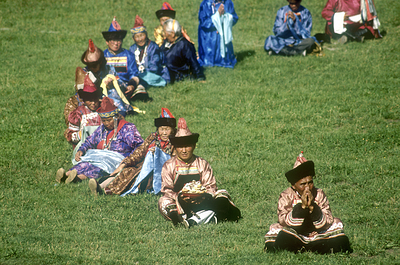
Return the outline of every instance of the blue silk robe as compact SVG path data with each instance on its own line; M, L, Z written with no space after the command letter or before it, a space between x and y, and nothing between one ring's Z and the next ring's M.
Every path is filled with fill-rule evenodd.
M232 42L226 44L225 58L222 59L220 47L221 36L214 25L211 18L217 11L221 3L217 3L213 0L203 0L200 6L198 17L199 17L198 38L199 47L198 45L199 61L200 65L205 66L216 66L233 68L237 61L234 52ZM236 24L238 20L238 16L235 11L233 2L230 0L223 1L224 5L225 13L228 13L232 15L233 22L232 26Z
M290 45L295 45L299 44L302 40L296 40L292 33L288 27L288 21L287 12L292 11L289 5L283 7L278 10L273 29L275 36L272 35L266 38L264 49L267 51L271 50L278 54L283 47ZM298 25L301 23L303 27L308 33L310 35L312 27L312 18L311 14L307 8L300 6L296 12L294 12L297 16L296 22L294 24L294 30L300 39L302 35L301 30Z
M113 55L107 48L104 52L104 56L107 62L107 64L111 69L110 73L116 76L120 77L118 81L121 87L127 87L129 81L134 77L138 77L138 70L137 68L134 54L127 50L122 48L122 51L116 55Z
M165 83L169 83L170 79L168 71L164 64L164 60L162 51L158 45L155 42L151 41L148 45L147 51L147 55L144 60L144 65L145 69L144 69L143 73L139 73L139 78L144 79L147 84L145 85L154 86L165 86ZM150 72L156 75L161 77L165 80L164 84L153 79L146 79L146 72ZM138 47L136 44L133 44L129 50L134 55Z
M173 83L176 81L180 81L188 77L193 78L199 80L204 80L205 78L203 71L196 57L196 51L194 45L188 41L184 37L180 37L170 46L168 46L169 43L165 40L161 47L164 53L165 59L165 63L169 71L171 83Z

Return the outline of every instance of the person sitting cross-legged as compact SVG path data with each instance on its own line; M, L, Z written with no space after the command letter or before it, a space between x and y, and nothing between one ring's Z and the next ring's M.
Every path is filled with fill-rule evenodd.
M175 136L170 138L171 142L175 149L177 155L166 161L162 169L162 182L161 191L163 195L159 200L158 205L159 210L165 219L172 221L174 225L182 223L187 227L208 223L216 223L222 221L237 221L241 216L240 210L235 206L226 190L218 190L213 172L208 162L200 157L193 154L198 140L199 134L190 132L184 119L180 118L178 122L178 130Z
M297 159L292 170L285 173L287 180L290 182L291 186L281 193L278 202L278 217L279 223L272 224L269 231L265 236L265 245L264 250L269 251L286 250L294 252L305 251L310 251L322 254L340 252L352 252L348 238L344 233L343 228L343 224L340 219L333 217L327 197L323 191L315 187L313 181L315 174L314 165L313 161L307 161L301 154Z
M264 47L269 54L270 55L275 54L288 56L301 55L306 56L307 53L312 53L314 48L316 47L316 38L311 37L312 21L312 16L308 9L307 9L301 5L301 0L287 0L289 4L283 7L278 10L273 29L274 35L267 37Z

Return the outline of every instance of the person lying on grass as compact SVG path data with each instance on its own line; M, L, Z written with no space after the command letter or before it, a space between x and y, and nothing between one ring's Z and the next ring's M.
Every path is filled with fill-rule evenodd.
M343 228L343 224L340 219L333 217L331 211L328 200L324 192L320 189L314 187L313 179L315 175L314 165L313 161L307 161L301 154L297 159L292 170L285 173L287 179L292 185L280 194L278 205L278 217L279 223L272 224L269 231L265 236L265 251L287 250L293 252L311 251L323 254L327 253L346 252L352 252L350 246L348 237L344 234Z
M163 195L158 202L158 207L160 212L165 219L172 221L174 225L182 223L187 227L208 223L216 223L220 221L237 221L241 216L240 210L235 206L226 190L218 190L216 184L212 169L207 161L193 154L198 140L199 134L196 133L192 134L188 128L185 119L180 118L178 124L178 131L174 137L170 137L171 142L175 149L177 155L168 160L164 165L162 169L162 182L161 191Z
M169 70L170 80L171 84L175 82L183 80L187 78L195 79L199 81L204 81L205 77L202 69L197 59L196 51L194 45L182 36L181 27L178 21L170 19L165 22L163 26L166 38L161 48L164 52L165 64Z
M92 178L96 179L111 174L120 164L124 158L128 156L139 146L143 143L143 139L133 123L126 122L118 113L117 109L114 105L112 99L106 97L102 100L100 108L97 111L102 121L102 125L97 128L85 141L78 150L75 156L76 165L71 168L66 174L62 167L57 171L56 180L61 183L64 182L67 184L71 182L76 182L88 178Z
M145 140L143 144L121 162L120 166L111 174L109 178L100 184L94 179L89 179L89 187L94 194L100 193L109 194L114 194L124 196L128 194L135 194L145 192L159 194L161 189L161 172L163 164L169 159L173 153L173 147L170 142L169 137L175 135L176 127L176 120L170 111L166 108L162 108L161 116L155 119L154 123L157 128L156 132L149 135Z

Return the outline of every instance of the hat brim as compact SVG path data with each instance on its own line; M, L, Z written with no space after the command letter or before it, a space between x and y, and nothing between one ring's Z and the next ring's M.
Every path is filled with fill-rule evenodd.
M91 93L92 92L86 92L81 89L77 91L80 98L84 101L95 99L100 99L102 94L101 90L100 89L96 89L96 91Z
M176 147L187 146L193 145L197 143L198 142L199 134L197 133L193 133L193 134L186 136L179 137L171 136L170 139L172 145Z
M103 38L107 41L114 39L124 39L127 33L127 31L125 30L121 30L117 31L108 31L102 32Z
M156 15L159 20L162 17L168 17L174 19L175 19L175 17L176 11L174 10L167 10L169 9L161 10L163 9L156 11Z
M81 62L87 66L90 67L95 66L95 65L103 63L105 60L104 56L104 52L100 49L99 48L100 54L100 56L98 60L96 61L91 62L87 62L84 60L88 51L87 49L82 55L81 58Z
M301 164L295 168L285 173L285 175L288 181L293 185L298 181L305 177L311 176L314 177L315 175L314 162L310 160Z
M159 117L161 118L156 118L154 121L154 123L157 128L161 126L168 126L174 128L176 128L176 119L174 118L165 118Z

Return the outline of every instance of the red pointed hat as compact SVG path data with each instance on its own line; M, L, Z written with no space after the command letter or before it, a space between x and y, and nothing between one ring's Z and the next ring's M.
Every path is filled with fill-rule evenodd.
M103 63L104 61L105 60L103 51L96 46L90 38L89 41L88 49L82 54L81 59L82 63L90 67L100 63Z
M182 146L186 146L193 145L198 142L199 134L197 133L192 133L187 126L186 122L184 118L180 118L178 122L178 127L177 132L175 136L170 137L171 144L177 147Z
M101 118L107 118L115 116L118 114L118 110L114 103L112 99L108 97L104 97L102 100L100 107L97 110L97 112Z
M137 15L136 15L134 27L132 29L131 27L131 32L133 35L138 33L147 32L146 27L145 28L144 23L142 19Z
M175 19L175 16L176 12L171 6L168 2L164 2L161 9L157 11L156 10L156 15L159 20L162 17L168 17L174 19Z
M121 39L121 40L125 38L127 31L125 30L121 30L121 28L118 22L117 21L115 15L108 31L101 32L105 40L107 41L115 39Z
M310 160L308 161L302 156L303 152L300 153L302 154L298 156L294 164L294 165L293 169L285 173L285 175L288 181L293 185L298 181L305 177L310 176L315 176L314 162Z
M162 108L160 117L155 119L154 122L154 123L157 128L161 126L168 126L172 128L176 128L176 120L175 118L170 111L166 108Z
M78 89L78 94L81 99L85 101L90 100L95 100L100 98L102 93L101 92L99 89L97 89L95 85L91 79L92 74L87 74L84 79L83 89Z

